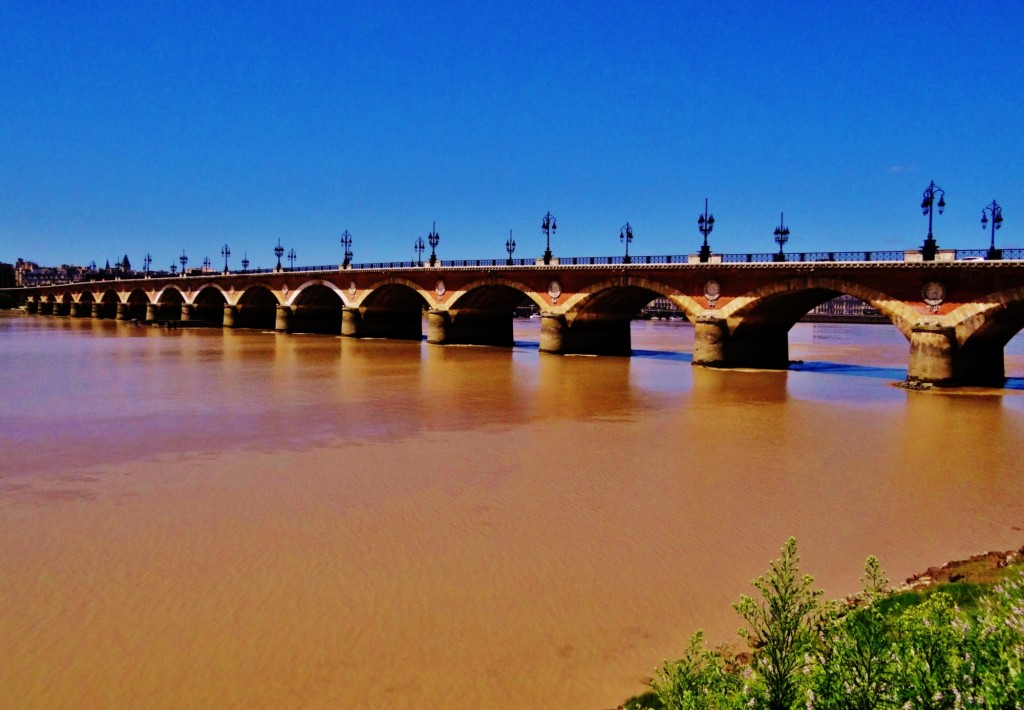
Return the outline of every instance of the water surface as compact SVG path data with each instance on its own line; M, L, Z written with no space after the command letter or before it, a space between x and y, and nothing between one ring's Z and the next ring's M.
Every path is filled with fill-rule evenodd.
M663 658L680 654L691 631L702 626L714 640L732 640L739 622L729 607L792 534L798 536L805 567L834 596L855 590L865 556L878 555L894 580L954 557L1024 544L1024 395L1018 378L1006 390L915 393L890 386L906 376L907 341L891 326L797 325L791 333L791 357L804 362L788 372L723 372L691 367L692 329L678 322L636 322L633 358L556 357L537 353L537 321L518 321L512 350L221 330L170 331L88 319L0 316L0 359L5 407L0 415L0 639L0 696L15 707L610 708L637 691ZM1024 375L1024 348L1017 338L1008 349L1008 374Z

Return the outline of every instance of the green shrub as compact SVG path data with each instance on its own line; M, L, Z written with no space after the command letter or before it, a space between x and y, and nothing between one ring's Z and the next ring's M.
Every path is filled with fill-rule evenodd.
M695 633L683 658L665 663L651 683L652 692L632 699L626 707L637 710L719 710L739 708L830 710L1005 708L1024 708L1024 572L993 585L956 582L926 590L892 593L876 558L868 558L862 580L865 589L855 602L821 604L811 577L799 575L796 542L791 537L765 575L753 581L759 598L744 595L734 606L748 626L740 631L752 650L747 662L704 648L702 632Z

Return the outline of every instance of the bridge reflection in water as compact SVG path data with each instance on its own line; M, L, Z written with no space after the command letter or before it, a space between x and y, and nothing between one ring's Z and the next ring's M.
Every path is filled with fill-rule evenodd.
M326 270L155 278L67 284L23 289L18 292L30 313L299 332L330 333L356 338L422 339L436 345L469 344L512 347L512 314L525 303L535 307L541 317L540 351L558 354L629 355L632 351L630 323L652 299L663 298L694 326L693 364L719 368L744 367L782 369L790 365L788 333L795 323L821 304L843 295L856 298L898 329L909 342L907 381L918 383L1000 386L1005 381L1004 346L1024 325L1024 261L746 263L454 266Z

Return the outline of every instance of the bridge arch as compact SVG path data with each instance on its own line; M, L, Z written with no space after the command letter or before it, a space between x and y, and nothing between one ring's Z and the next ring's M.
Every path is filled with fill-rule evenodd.
M696 300L673 287L656 280L632 274L624 274L580 289L567 299L560 312L550 311L542 315L540 349L545 352L629 355L632 350L630 323L648 303L659 297L664 297L674 304L687 319L693 322L704 309Z
M226 304L231 302L231 294L219 284L215 282L211 282L202 285L192 296L190 303L197 304L201 296L208 300L217 300L214 296L214 292L218 293L222 302Z
M741 366L784 369L789 366L788 333L795 323L817 306L843 294L852 296L873 307L891 322L910 341L915 324L920 320L920 313L910 306L878 290L850 281L811 274L772 282L732 299L719 310L707 312L697 319L694 352L694 363L716 366Z
M340 334L344 308L348 305L340 289L331 282L317 279L305 282L293 292L286 302L286 306L291 310L288 330L295 332L320 333L336 335Z
M344 307L350 306L348 299L348 294L332 282L321 279L313 279L303 283L292 291L286 299L283 305L295 305L297 301L302 299L309 300L309 294L303 297L303 293L311 289L316 290L318 286L334 292ZM322 299L322 294L315 297L317 300Z
M567 320L571 322L580 317L592 317L609 316L634 318L649 303L656 298L663 297L671 301L691 323L705 309L699 302L675 288L656 280L634 275L623 276L596 283L580 290L566 301L563 307Z
M467 344L511 347L514 343L513 322L515 309L527 299L541 309L547 305L534 290L519 281L501 277L489 276L463 286L454 294L445 309L432 310L428 314L428 326L427 341L436 344Z
M185 294L176 286L166 286L155 295L154 302L156 305L156 320L169 320L176 321L182 319L183 307L187 302Z
M779 325L787 324L787 330L812 309L831 299L844 294L852 296L876 309L894 325L909 340L913 326L920 317L920 313L908 305L880 291L849 281L811 275L774 282L733 299L716 313L729 320L730 330L734 331L749 319L768 320Z
M346 310L342 333L351 336L421 340L423 336L423 318L425 310L433 305L426 291L415 282L397 277L391 277L373 284L357 303L356 307Z
M939 320L953 328L955 343L951 353L953 378L959 383L992 386L1001 386L1005 380L1005 347L1010 340L1024 329L1024 287L1018 287L989 294L973 302L961 306Z
M147 306L150 302L149 295L141 288L135 288L128 293L125 298L126 308L126 318L133 319L141 321L146 319Z
M234 305L236 312L233 323L235 327L255 328L269 330L274 329L275 325L277 307L281 304L278 297L267 283L260 282L250 285L238 295Z
M122 303L120 294L116 292L112 287L100 292L93 293L95 300L93 308L92 315L103 318L116 318L118 306Z
M204 284L192 295L193 320L222 325L224 321L224 306L228 304L228 294L217 284Z

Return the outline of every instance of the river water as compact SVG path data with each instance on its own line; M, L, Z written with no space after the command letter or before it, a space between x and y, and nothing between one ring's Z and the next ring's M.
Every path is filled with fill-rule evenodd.
M537 353L538 321L518 321L512 350L222 330L170 331L115 322L0 315L3 407L0 414L0 697L5 708L610 708L636 692L664 658L679 655L696 627L715 641L733 641L739 621L729 607L795 534L806 570L834 597L856 590L865 557L875 553L895 581L947 559L1024 544L1024 345L1018 337L1007 349L1008 389L910 393L891 385L905 376L908 343L892 326L798 324L791 333L791 358L805 361L788 372L723 372L691 367L692 328L677 322L635 322L633 358L558 357Z

